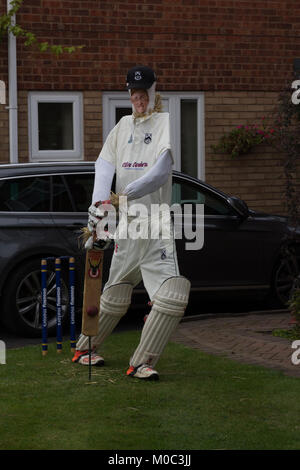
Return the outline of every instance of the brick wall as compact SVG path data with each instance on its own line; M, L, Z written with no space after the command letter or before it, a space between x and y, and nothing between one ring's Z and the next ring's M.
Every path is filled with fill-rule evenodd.
M41 54L34 48L28 48L18 39L19 139L20 161L28 161L28 126L27 93L31 90L81 90L84 97L84 157L88 160L96 160L102 144L102 91L124 90L127 69L138 63L146 63L156 70L158 77L158 89L164 91L205 91L206 180L221 189L244 198L252 208L278 212L285 211L282 195L284 185L281 159L270 147L262 146L255 152L235 160L222 155L213 154L210 147L226 131L239 124L251 123L272 110L278 91L291 79L293 59L299 56L298 35L300 20L300 3L295 0L280 1L272 0L257 1L239 0L109 0L25 0L16 20L25 28L34 32L40 41L47 41L51 44L84 45L83 51L70 55L64 54L58 58L48 53ZM8 111L0 105L1 162L8 162ZM7 81L7 44L5 40L0 46L0 79ZM6 0L0 0L0 15L5 11Z
M100 92L96 91L86 91L83 96L84 106L84 151L85 159L90 160L95 160L98 156L101 149L102 143L102 97Z
M25 163L29 161L28 154L28 143L29 139L28 134L28 96L27 91L19 91L18 94L18 134L19 156L19 163Z
M0 104L0 163L3 163L9 159L9 131L8 112L5 108L5 105Z
M263 117L270 118L274 112L278 94L274 92L247 92L206 92L205 97L206 121L205 119L206 133L205 137L206 143L206 181L227 193L238 196L245 200L251 208L274 213L286 213L286 206L284 198L285 186L283 167L283 157L271 145L261 144L249 153L235 158L226 155L213 153L211 145L216 144L223 134L239 124L248 125L255 123L260 124ZM300 177L300 168L298 168L298 177Z
M40 40L58 44L86 46L81 53L56 59L48 54L42 54L19 45L19 85L21 89L60 89L119 90L124 88L124 76L129 67L138 63L146 63L154 67L164 90L255 90L268 91L281 89L288 72L292 70L293 59L299 55L298 35L300 19L300 3L295 0L284 1L274 0L255 1L237 0L137 0L71 0L30 0L25 2L18 15L18 20L22 26L34 32Z
M8 63L7 56L8 55L7 50L7 43L6 38L3 38L0 42L0 79L5 81L7 84L7 67ZM0 16L1 16L6 13L6 1L2 0L0 2Z
M9 131L8 116L8 112L5 108L6 105L0 104L0 162L5 160L9 158ZM7 88L8 77L7 72L8 61L7 56L7 42L4 40L0 42L0 80L3 80L5 83ZM3 0L0 3L0 15L4 14L6 10L6 2ZM6 101L8 104L8 91L6 88Z

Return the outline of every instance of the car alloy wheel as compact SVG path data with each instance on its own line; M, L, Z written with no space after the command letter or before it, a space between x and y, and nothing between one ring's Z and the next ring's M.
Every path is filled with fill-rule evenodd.
M31 271L19 284L16 293L16 304L19 317L26 325L35 330L41 330L42 318L41 311L42 313L41 302L42 304L40 271ZM56 320L56 289L55 274L53 271L49 271L47 279L47 312L49 333L55 328ZM61 279L61 298L62 320L67 313L68 303L68 289L63 279Z
M290 255L286 257L282 257L279 262L275 271L274 282L274 287L276 298L282 307L286 307L290 298L291 292L294 285L295 280L298 274L298 270L294 260Z

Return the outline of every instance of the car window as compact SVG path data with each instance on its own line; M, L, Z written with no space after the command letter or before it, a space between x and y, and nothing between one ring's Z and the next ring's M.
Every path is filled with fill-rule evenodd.
M52 193L51 212L74 212L75 208L73 203L65 181L63 176L52 176Z
M25 177L23 178L18 178L0 181L0 211L44 212L48 212L50 208L50 177Z
M94 182L94 174L76 174L72 175L67 175L63 177L67 185L68 191L71 199L74 206L74 210L78 212L86 212L91 204Z
M227 202L223 200L213 193L208 190L209 189L205 190L193 184L185 183L173 182L172 199L172 203L187 204L204 204L204 215L233 215L233 211Z

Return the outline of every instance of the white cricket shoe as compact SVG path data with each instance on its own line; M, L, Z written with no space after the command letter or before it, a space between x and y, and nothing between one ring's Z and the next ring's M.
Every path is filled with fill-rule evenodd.
M146 380L159 380L159 376L157 371L156 371L150 366L146 364L142 364L142 365L136 367L132 366L131 365L127 371L127 376L133 377Z
M81 364L82 365L89 365L89 352L88 350L82 351L76 350L74 357L72 358L72 362ZM104 361L103 357L99 356L96 352L92 351L91 354L91 365L94 366L100 366L104 365Z

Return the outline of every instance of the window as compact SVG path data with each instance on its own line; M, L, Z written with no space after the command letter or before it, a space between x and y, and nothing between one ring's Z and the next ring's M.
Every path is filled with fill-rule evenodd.
M171 133L173 145L173 153L175 161L175 169L194 177L205 180L205 144L204 121L204 93L183 92L179 94L173 92L161 94L163 97L168 100L170 116Z
M181 149L181 171L192 176L198 177L198 160L196 157L198 153L198 134L197 130L198 124L198 104L196 99L180 99L180 127Z
M172 204L178 203L183 205L184 204L204 204L204 215L235 215L229 204L220 197L217 196L217 195L193 185L189 183L189 184L174 182L172 192Z
M69 175L33 176L16 178L0 181L0 211L5 212L86 212L91 200L94 181L94 174L75 174Z
M70 192L66 186L64 176L54 175L56 176L51 176L52 192L51 197L52 195L51 202L51 212L72 212L75 210L74 205Z
M82 97L81 93L70 92L29 92L29 137L30 161L56 161L79 160L83 160L83 136L82 113Z
M50 177L27 177L25 178L18 178L4 181L0 181L0 211L11 212L48 212L50 208L51 191L50 190Z
M170 113L171 136L173 144L173 154L175 162L174 169L205 180L205 166L204 117L204 94L200 93L184 92L180 93L172 92L160 92L162 98L163 110ZM103 93L103 140L105 140L109 132L123 115L131 114L132 110L128 92L116 93Z
M72 175L68 175L61 177L64 179L74 206L74 210L77 212L82 212L86 213L87 209L91 203L92 196L94 183L94 174L76 174Z

